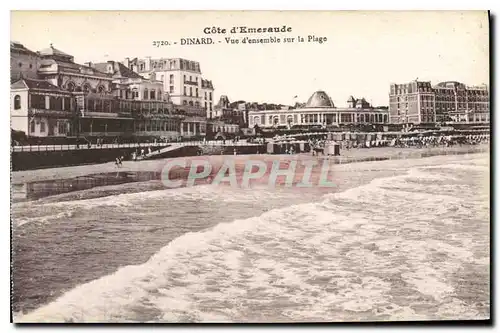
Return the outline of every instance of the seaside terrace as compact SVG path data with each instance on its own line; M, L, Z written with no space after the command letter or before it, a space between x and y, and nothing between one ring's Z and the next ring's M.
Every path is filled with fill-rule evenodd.
M327 94L323 91L316 91L309 99L304 107L291 108L283 110L262 110L249 112L249 127L252 128L256 125L263 128L281 128L285 127L289 128L301 126L332 126L337 127L350 124L387 124L389 119L389 113L387 109L383 108L373 108L364 98L356 99L352 96L348 99L348 108L337 108Z

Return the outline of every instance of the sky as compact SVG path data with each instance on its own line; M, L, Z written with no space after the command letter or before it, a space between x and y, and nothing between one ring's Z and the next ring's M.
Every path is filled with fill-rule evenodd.
M11 15L11 40L20 42L30 49L36 51L49 47L50 43L56 48L74 56L76 62L101 62L109 60L123 61L124 57L183 58L200 62L203 77L213 81L216 101L222 95L227 95L231 101L240 100L285 104L304 102L317 90L324 90L339 107L345 106L350 95L359 98L363 97L374 105L387 105L390 83L405 83L416 79L433 82L458 81L470 85L489 83L489 24L487 11L433 11L381 12L343 11L264 12L196 11L185 12L149 11L13 11ZM284 33L230 34L230 29L235 26L260 27L290 27L293 31ZM227 44L225 38L267 38L271 36L278 37L282 43L266 44ZM180 38L202 38L211 37L215 43L211 45L180 45ZM224 34L205 34L203 29L217 27L228 29ZM308 42L308 36L326 37L326 43ZM155 47L153 41L169 41L172 45ZM291 43L283 43L285 36L295 40ZM306 42L297 42L297 36L303 37Z

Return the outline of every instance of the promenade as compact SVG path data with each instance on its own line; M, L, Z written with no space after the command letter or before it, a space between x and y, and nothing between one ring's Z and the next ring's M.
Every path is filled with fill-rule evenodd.
M182 148L180 147L203 146L253 146L260 145L257 143L251 143L242 140L234 142L230 140L223 141L219 140L203 141L170 142L152 143L136 143L114 144L104 144L100 145L94 144L67 145L43 145L15 146L11 147L11 152L32 152L55 151L68 151L77 150L100 149L113 149L154 147L158 148L171 147Z
M407 148L386 147L365 149L358 149L342 150L341 156L313 156L309 153L289 155L220 155L204 156L200 158L208 160L212 164L214 168L220 167L226 160L234 160L237 166L242 166L248 160L280 160L287 161L297 159L303 159L320 160L327 159L334 164L347 164L356 162L384 160L413 159L438 155L448 155L489 152L489 144L483 144L475 146L466 145L462 146L418 148L411 147ZM33 170L14 171L11 175L11 180L12 184L22 184L28 182L41 181L79 177L100 173L118 172L160 172L165 164L166 159L153 159L155 160L133 161L124 161L122 166L118 168L114 162L49 168ZM190 156L188 157L179 157L175 158L190 161L200 156Z

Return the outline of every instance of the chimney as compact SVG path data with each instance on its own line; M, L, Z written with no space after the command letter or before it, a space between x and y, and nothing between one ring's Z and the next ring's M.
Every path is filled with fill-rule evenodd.
M129 57L125 58L125 59L123 63L125 67L130 68L129 65L130 67L130 58Z
M85 62L84 65L88 67L93 67L93 66L92 62Z

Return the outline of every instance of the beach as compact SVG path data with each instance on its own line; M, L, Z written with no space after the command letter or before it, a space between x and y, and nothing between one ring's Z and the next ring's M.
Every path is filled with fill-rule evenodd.
M19 184L30 182L69 178L83 176L91 174L116 172L118 170L124 172L133 172L142 171L161 172L166 162L166 158L157 160L147 160L138 162L132 161L124 161L122 166L118 169L114 162L99 164L63 167L21 171L11 172L11 184ZM418 158L422 156L435 155L460 154L470 152L480 152L489 151L489 145L474 146L437 147L427 148L394 148L390 147L366 149L358 149L342 150L341 156L332 156L328 159L334 163L347 163L359 161L366 161L378 159L399 159ZM217 166L222 165L224 160L234 160L237 162L243 162L249 159L256 160L265 160L303 158L305 159L312 158L311 154L281 155L264 155L222 155L202 156L201 158L206 158L212 165ZM181 157L176 159L183 159L187 161L200 158L201 157Z
M158 176L146 181L119 183L16 202L12 205L13 243L13 306L16 322L108 322L119 321L142 322L285 322L442 319L476 319L489 317L489 158L487 146L458 146L449 148L392 148L352 149L334 157L314 157L310 155L246 155L202 156L216 169L230 160L240 169L247 160L284 161L328 160L334 187L268 186L267 178L249 188L208 184L167 190ZM12 184L21 184L121 172L142 172L161 173L168 159L124 163L120 169L112 163L16 172L12 173ZM298 172L294 181L300 180L304 173ZM183 160L190 161L201 157L190 157ZM313 169L313 180L319 173Z

